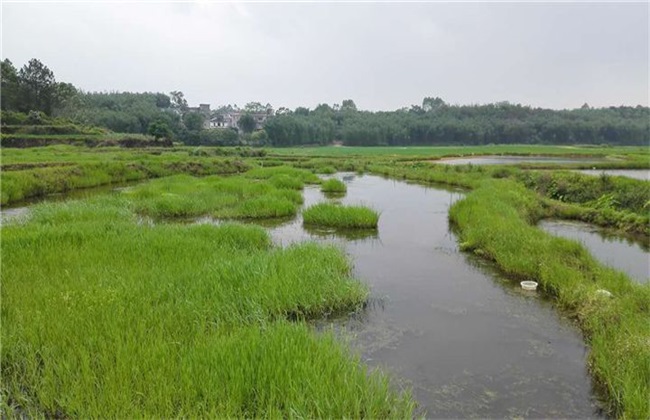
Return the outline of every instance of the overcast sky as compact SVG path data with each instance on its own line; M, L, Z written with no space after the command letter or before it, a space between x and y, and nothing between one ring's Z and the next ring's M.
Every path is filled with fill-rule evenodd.
M361 109L390 110L421 103L423 96L439 96L451 104L471 104L504 101L549 108L575 108L586 102L593 106L648 104L649 3L618 3L317 3L174 3L31 3L2 1L2 58L8 58L19 68L31 58L38 58L54 71L57 79L90 91L183 91L190 104L244 104L250 101L269 102L276 107L315 106L319 103L337 103L351 97Z

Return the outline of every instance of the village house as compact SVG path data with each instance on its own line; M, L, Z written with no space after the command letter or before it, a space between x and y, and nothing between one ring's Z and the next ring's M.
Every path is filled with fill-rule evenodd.
M204 129L235 129L239 131L239 119L245 114L249 114L255 119L256 125L255 129L257 130L262 129L268 117L274 116L274 112L272 108L270 108L262 112L249 112L239 110L221 113L213 114L210 109L210 104L201 104L197 107L191 107L187 108L187 112L194 112L203 114L205 118L204 125Z
M273 110L269 110L264 112L252 112L236 111L218 114L206 122L206 128L211 129L223 128L240 129L238 124L241 116L248 113L255 119L256 125L255 129L258 130L262 128L268 117L273 116Z

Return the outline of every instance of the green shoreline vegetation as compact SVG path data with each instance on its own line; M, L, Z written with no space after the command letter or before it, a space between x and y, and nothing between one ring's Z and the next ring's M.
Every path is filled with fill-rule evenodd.
M545 292L563 309L577 320L591 348L589 356L590 370L599 383L605 387L610 411L623 418L648 418L650 414L650 325L650 287L632 282L623 274L600 264L577 242L554 237L535 227L531 222L538 220L543 212L541 201L531 192L520 185L508 180L488 180L451 207L450 220L458 227L462 248L492 261L509 275L518 278L537 281ZM600 288L613 294L612 298L601 295Z

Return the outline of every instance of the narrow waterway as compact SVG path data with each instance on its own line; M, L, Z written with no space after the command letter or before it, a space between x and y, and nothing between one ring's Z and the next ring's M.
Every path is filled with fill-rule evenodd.
M448 158L432 161L434 163L453 165L465 165L469 164L476 165L513 165L525 163L556 164L584 164L601 163L606 160L594 157L573 157L551 156L529 156L507 155L487 155L485 156L480 156L456 158Z
M650 283L650 254L648 244L626 237L610 234L604 229L585 223L571 221L553 220L546 220L539 224L540 228L554 235L576 240L591 252L594 257L604 264L624 272L633 280L640 283Z
M369 176L339 175L348 187L348 194L340 201L346 204L365 204L381 212L378 231L350 235L326 230L306 231L300 219L269 229L276 243L287 245L296 241L311 240L336 243L343 247L354 261L354 275L371 286L371 304L360 314L344 320L328 321L336 328L352 334L352 345L358 349L366 362L389 372L399 386L411 387L423 413L433 418L484 417L588 417L601 416L586 367L587 349L578 329L535 292L523 292L516 283L503 278L489 267L459 252L456 239L448 228L448 210L451 204L462 197L462 192L420 186ZM306 206L327 199L314 186L305 189Z
M598 176L606 175L613 176L621 176L635 179L642 180L650 181L650 170L646 169L620 169L602 170L594 169L592 170L578 170L578 172L589 175Z

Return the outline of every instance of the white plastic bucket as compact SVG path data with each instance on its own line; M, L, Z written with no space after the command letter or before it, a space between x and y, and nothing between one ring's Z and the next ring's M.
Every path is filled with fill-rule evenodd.
M533 281L522 281L520 284L521 286L524 290L535 291L538 285L538 283Z

